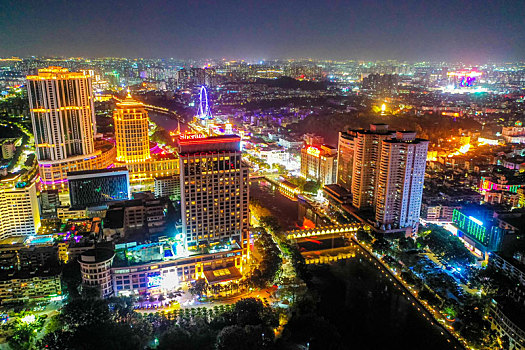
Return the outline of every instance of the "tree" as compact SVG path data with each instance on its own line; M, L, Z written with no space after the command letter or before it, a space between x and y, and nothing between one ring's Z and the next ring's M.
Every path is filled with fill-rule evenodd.
M369 244L372 242L372 238L370 236L364 229L360 228L357 231L356 236L358 240L366 243Z
M302 190L305 192L313 193L317 193L319 190L321 186L318 182L314 181L308 181L302 186Z
M201 296L207 292L209 288L208 284L205 279L199 279L195 281L195 282L190 288L190 293L194 295Z
M82 281L81 279L80 266L77 260L73 259L66 264L62 268L62 281L63 281L70 298L75 298L80 296L79 291L79 287Z
M273 216L264 216L259 219L259 224L271 233L276 233L281 231L281 227L277 218Z
M216 345L218 350L251 350L251 344L246 343L246 334L241 326L237 325L231 325L223 328L218 335Z

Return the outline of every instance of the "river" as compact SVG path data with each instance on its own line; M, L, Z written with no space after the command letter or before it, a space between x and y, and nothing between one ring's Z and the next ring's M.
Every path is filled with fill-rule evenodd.
M169 131L173 131L177 129L178 125L177 119L175 117L162 113L155 112L153 111L149 111L148 114L151 121L157 125ZM185 122L180 122L181 132L189 131L189 128Z
M310 288L315 290L319 298L317 305L317 314L323 317L336 327L344 344L348 344L348 349L368 349L372 350L393 349L410 349L443 350L461 348L452 338L448 343L449 337L433 319L427 320L428 315L412 300L399 284L386 273L379 264L360 248L355 246L355 257L345 260L340 260L329 265L308 265L308 269L312 276ZM279 189L265 181L252 181L249 194L269 210L279 221L282 227L286 229L295 228L298 222L298 202L291 200L279 193Z

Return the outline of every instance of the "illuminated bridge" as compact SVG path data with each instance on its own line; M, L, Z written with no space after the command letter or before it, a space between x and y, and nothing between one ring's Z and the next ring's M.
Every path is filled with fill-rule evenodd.
M359 228L363 228L363 223L349 223L351 224L337 225L319 227L311 229L298 229L285 232L285 236L289 239L297 239L307 237L317 236L338 234L346 236L350 235L356 232Z

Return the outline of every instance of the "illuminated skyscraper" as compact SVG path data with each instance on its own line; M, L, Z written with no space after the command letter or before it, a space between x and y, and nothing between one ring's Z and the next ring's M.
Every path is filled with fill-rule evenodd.
M127 98L121 102L117 103L117 107L114 113L115 135L117 148L117 161L129 163L140 162L150 159L149 136L148 132L149 128L149 123L148 114L141 102L134 100L129 93Z
M95 116L92 94L91 77L81 73L69 72L67 68L55 67L50 67L38 70L38 75L27 77L29 101L35 139L37 159L41 161L59 161L78 156L86 156L94 153Z
M205 137L201 135L181 135L179 142L181 194L181 206L183 226L186 244L189 248L201 245L209 245L228 242L235 242L245 249L248 244L249 210L248 212L249 187L248 166L242 162L240 147L240 137L231 135Z
M67 172L105 168L114 162L115 150L112 144L104 141L94 142L94 135L96 131L93 97L91 82L91 77L82 73L70 72L66 68L58 67L49 67L39 70L38 75L27 76L29 103L32 121L38 162L41 181L45 189L65 189L66 177Z
M428 147L429 141L416 138L415 132L397 132L396 137L388 140L383 140L378 166L375 215L377 223L386 229L411 227L416 231L419 222Z

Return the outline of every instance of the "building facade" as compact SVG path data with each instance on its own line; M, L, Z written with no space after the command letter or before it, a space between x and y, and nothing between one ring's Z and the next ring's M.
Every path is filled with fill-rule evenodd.
M415 132L396 132L396 139L383 140L381 150L378 167L376 191L375 219L379 226L387 229L412 227L412 231L416 232L419 223L428 145L429 141L416 138Z
M128 92L127 98L122 101L117 103L117 107L114 112L115 137L117 148L117 161L129 163L142 162L146 161L151 158L149 143L149 121L148 114L142 103L133 99Z
M330 146L324 145L319 146L311 145L306 145L301 150L301 175L306 179L315 181L323 185L332 184L336 182L337 164L337 150Z
M388 129L388 125L384 124L372 124L369 130L356 131L354 141L354 157L352 173L352 187L351 187L353 206L359 209L375 208L375 195L381 150L383 145L383 141L392 138L394 133Z
M483 258L488 259L489 253L495 251L499 250L506 231L493 222L490 211L474 211L467 208L466 209L454 210L451 227L454 234L458 236L464 243L466 247L476 255Z
M180 199L180 176L167 176L165 177L158 177L154 179L154 192L156 197L169 197L175 199Z
M149 132L149 120L148 113L142 103L133 99L129 93L125 99L117 103L117 107L114 112L116 148L117 159L115 165L119 167L125 167L129 170L131 184L141 190L153 190L154 183L153 182L154 178L178 175L179 171L179 162L176 154L164 152L158 152L153 155L150 149Z
M36 148L37 160L42 161L60 161L77 156L88 156L94 153L95 118L91 77L81 73L69 72L67 68L57 67L40 68L37 75L27 77L29 98Z
M351 191L352 180L352 176L354 157L354 137L351 133L345 132L340 132L338 142L337 170L337 178L336 183L347 191Z
M1 303L16 302L26 302L34 300L41 300L45 298L50 298L62 295L61 284L61 279L60 270L54 269L47 272L35 275L23 272L19 272L7 279L0 279L0 299Z
M242 249L235 249L227 252L218 252L159 262L141 264L130 266L113 266L111 272L113 289L116 296L121 296L143 294L147 292L168 291L178 287L180 283L190 282L199 279L205 279L210 285L215 283L214 273L220 272L223 282L237 279L241 277L239 271L242 267Z
M71 172L67 174L71 207L76 208L85 208L91 206L98 205L107 202L130 199L129 173L127 168L110 168L112 169L92 170L76 172Z
M40 227L40 214L35 183L31 183L24 186L17 186L0 189L0 240L10 236L29 235L35 235Z
M29 103L41 181L45 189L66 189L66 172L105 168L112 164L115 156L113 145L103 141L97 146L94 140L96 130L93 95L91 83L91 77L82 73L70 72L66 68L58 67L49 67L39 70L38 75L27 75Z
M100 248L96 248L87 251L81 254L78 260L80 267L83 287L94 288L99 288L102 298L106 298L113 295L113 285L111 279L111 271L110 269L115 255L113 251L109 249Z
M231 135L206 137L202 137L195 135L181 135L179 142L180 172L181 205L183 228L186 247L195 247L201 245L211 245L234 241L246 250L248 243L249 213L248 209L249 193L249 168L242 160L240 148L240 137Z

